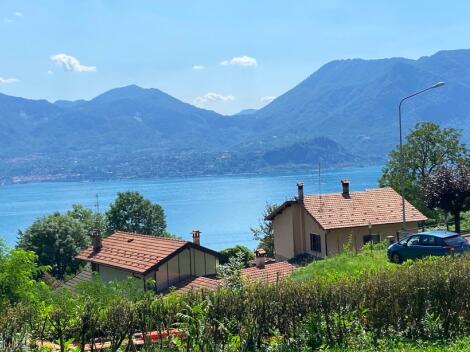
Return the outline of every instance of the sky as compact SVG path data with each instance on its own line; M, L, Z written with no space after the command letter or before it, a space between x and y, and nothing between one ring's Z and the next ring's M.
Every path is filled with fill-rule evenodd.
M59 100L90 99L112 88L133 84L148 88L157 88L183 101L224 114L232 114L244 109L262 107L306 78L325 63L335 59L400 57L415 58L431 55L440 50L470 48L470 1L377 0L373 1L305 0L285 1L269 0L210 1L104 0L56 1L46 0L0 0L0 93L34 99Z

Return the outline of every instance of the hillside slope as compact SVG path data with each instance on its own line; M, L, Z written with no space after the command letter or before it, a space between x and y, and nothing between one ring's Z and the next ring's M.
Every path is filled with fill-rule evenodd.
M359 165L384 162L389 150L398 143L397 107L402 97L440 81L447 82L443 88L432 90L405 103L403 119L405 131L420 121L433 121L445 126L463 128L464 141L470 142L470 131L464 127L470 126L470 50L439 51L434 55L414 60L399 58L372 60L353 59L333 61L325 65L302 82L260 110L225 116L187 104L157 89L145 89L134 85L113 89L90 100L48 102L44 100L30 100L0 94L0 183L41 180L127 178L180 175L224 174L309 168L320 161L324 167Z
M352 152L367 156L383 158L398 141L398 127L397 114L398 104L401 98L439 81L446 81L446 86L429 92L406 102L403 108L404 126L406 130L420 121L433 121L443 125L461 128L470 124L470 70L467 64L470 60L470 50L439 52L432 56L414 60L398 58L375 60L363 60L359 59L335 61L328 63L298 85L250 117L254 133L259 134L264 143L272 143L272 137L276 136L276 144L288 144L318 136L326 136L338 142ZM469 141L469 131L464 131L466 141Z

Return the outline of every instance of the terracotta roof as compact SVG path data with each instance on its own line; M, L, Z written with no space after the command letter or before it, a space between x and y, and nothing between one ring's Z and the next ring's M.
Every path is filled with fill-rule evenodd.
M258 282L271 283L275 283L291 274L295 270L295 266L286 262L274 262L270 263L268 261L262 269L255 267L246 268L241 270L241 276L246 279L250 283ZM222 286L223 281L214 276L208 277L192 277L177 283L172 286L179 292L188 292L196 290L215 290Z
M305 196L304 201L305 208L310 215L325 229L331 229L364 226L366 226L370 223L374 225L396 223L400 223L402 220L401 196L390 187L371 189L360 192L350 192L349 196L345 196L341 193L337 193L320 195L309 195ZM416 208L406 201L405 208L407 221L423 221L427 219L424 215L419 212Z
M177 251L188 245L193 245L191 242L175 239L121 232L117 232L102 240L102 248L94 254L92 245L84 250L76 256L77 259L89 262L106 265L142 274L149 270L168 257Z
M248 268L242 269L241 274L247 281L252 283L261 281L267 283L275 283L281 279L291 274L295 270L295 266L285 261L280 262L275 262L271 263L267 262L264 268L257 268L256 266Z
M195 290L215 290L221 286L222 281L214 277L206 277L202 276L200 277L192 277L181 281L173 285L178 292L182 292L186 293Z

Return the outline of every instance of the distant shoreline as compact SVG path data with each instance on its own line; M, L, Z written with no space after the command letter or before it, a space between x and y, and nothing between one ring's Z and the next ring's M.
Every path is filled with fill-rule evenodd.
M311 172L318 173L318 165L313 165L307 166L303 165L301 166L288 166L276 168L271 168L264 170L249 172L205 173L177 173L166 175L157 175L145 177L136 176L124 177L105 177L91 178L83 175L62 175L30 176L16 176L0 182L0 186L6 186L26 184L51 183L62 183L80 182L87 183L92 182L115 181L123 181L161 179L179 179L201 177L201 178L212 177L261 176L290 175L305 172ZM382 166L383 163L363 163L359 164L344 164L329 166L325 166L321 165L321 170L333 170L353 168L362 168L378 166Z

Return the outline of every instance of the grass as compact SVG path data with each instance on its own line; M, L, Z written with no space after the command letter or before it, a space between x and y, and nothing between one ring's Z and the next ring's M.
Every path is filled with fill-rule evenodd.
M344 251L340 254L323 260L316 261L294 272L292 276L293 280L307 280L311 278L318 277L335 280L345 276L359 276L365 273L374 271L391 270L397 267L397 265L390 263L387 258L385 245L379 244L372 248L365 248L357 254L350 251Z
M378 346L367 348L356 348L358 347L348 349L340 348L327 349L321 350L327 352L376 352L429 352L470 352L470 337L466 337L455 341L446 341L426 342L418 341L408 342L388 340L378 340Z

